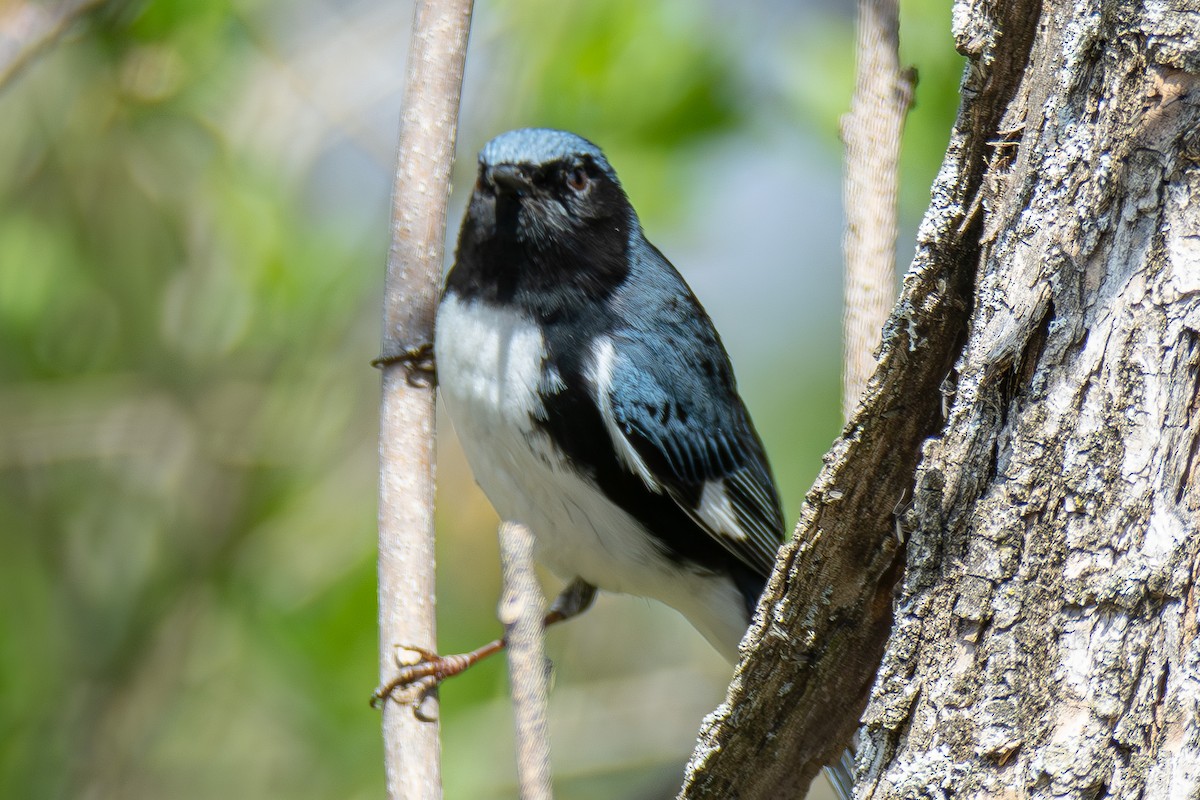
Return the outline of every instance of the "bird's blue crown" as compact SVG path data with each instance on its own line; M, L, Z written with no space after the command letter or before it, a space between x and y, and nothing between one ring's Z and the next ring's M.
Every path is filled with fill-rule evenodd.
M537 128L523 128L502 133L485 144L479 155L480 163L488 165L507 164L520 164L541 165L582 156L590 157L613 181L617 180L615 173L600 148L591 142L575 134L561 130Z

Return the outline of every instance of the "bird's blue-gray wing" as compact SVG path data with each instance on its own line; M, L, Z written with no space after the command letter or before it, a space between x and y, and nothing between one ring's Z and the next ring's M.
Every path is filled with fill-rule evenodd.
M737 394L728 360L707 320L697 323L706 335L698 339L692 335L648 340L617 334L599 341L596 351L597 402L619 457L654 491L667 493L697 524L737 558L765 577L771 572L784 527L779 498L762 445Z

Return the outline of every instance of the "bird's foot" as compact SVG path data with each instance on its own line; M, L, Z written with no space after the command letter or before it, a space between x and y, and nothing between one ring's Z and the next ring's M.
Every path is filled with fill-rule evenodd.
M373 708L378 708L391 697L402 703L415 703L446 679L460 674L479 661L504 648L504 639L499 639L468 653L444 656L423 648L411 645L395 645L398 673L389 681L376 688L372 695L370 703ZM400 660L400 650L416 654L420 658L414 663L405 663Z
M424 388L434 385L436 381L436 366L433 347L432 343L426 342L421 344L405 348L398 353L380 355L371 361L371 365L377 368L382 368L396 363L405 366L407 382L411 386Z

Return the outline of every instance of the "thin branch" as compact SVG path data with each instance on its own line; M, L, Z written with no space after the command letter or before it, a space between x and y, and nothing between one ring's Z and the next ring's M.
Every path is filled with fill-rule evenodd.
M903 122L912 98L912 76L900 71L898 49L898 0L858 0L856 83L850 111L842 120L842 137L846 147L844 201L846 217L845 250L843 417L848 420L858 403L867 381L875 367L874 352L881 342L881 332L896 296L895 259L897 220L898 159Z
M393 196L392 235L385 280L381 361L383 365L380 441L379 574L380 678L385 683L395 669L393 653L397 644L435 648L434 540L433 533L434 469L434 391L430 381L413 380L417 375L411 354L432 342L434 318L443 257L445 225L463 70L472 9L471 0L421 0L415 8ZM418 709L396 701L383 703L383 724L388 796L394 800L434 800L441 797L440 753L436 695L429 695Z
M898 167L902 128L912 97L912 79L899 68L899 0L858 0L856 55L856 83L850 111L842 120L842 136L846 146L844 204L846 211L843 340L843 419L849 422L875 365L875 355L895 294L895 249L897 234ZM839 797L848 797L852 794L854 745L826 769Z
M534 568L534 542L532 533L520 524L504 523L499 532L504 589L499 608L499 619L505 625L512 700L514 707L520 797L524 800L551 800L550 743L548 732L548 680L543 643L545 601Z
M28 2L12 4L0 9L0 90L5 86L42 51L54 43L76 19L92 8L101 4L105 0L64 0L54 4L43 4Z

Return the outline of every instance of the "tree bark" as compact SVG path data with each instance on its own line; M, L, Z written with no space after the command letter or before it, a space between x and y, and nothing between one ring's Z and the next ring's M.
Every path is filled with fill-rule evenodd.
M1182 0L1148 3L963 0L953 9L957 46L969 58L960 113L918 237L917 254L885 332L880 362L857 412L829 454L759 608L725 704L705 723L681 798L796 798L850 737L874 680L859 761L858 797L1191 797L1200 792L1200 646L1196 638L1200 441L1200 13Z
M980 201L980 260L967 346L956 368L958 389L942 436L928 443L917 477L907 567L893 630L867 717L862 797L1194 798L1200 791L1200 644L1196 636L1200 409L1200 12L1181 3L1022 3L1022 12L1038 22L1029 62L992 146ZM957 44L973 60L963 93L978 90L978 71L1010 30L998 24L992 3L956 6Z

